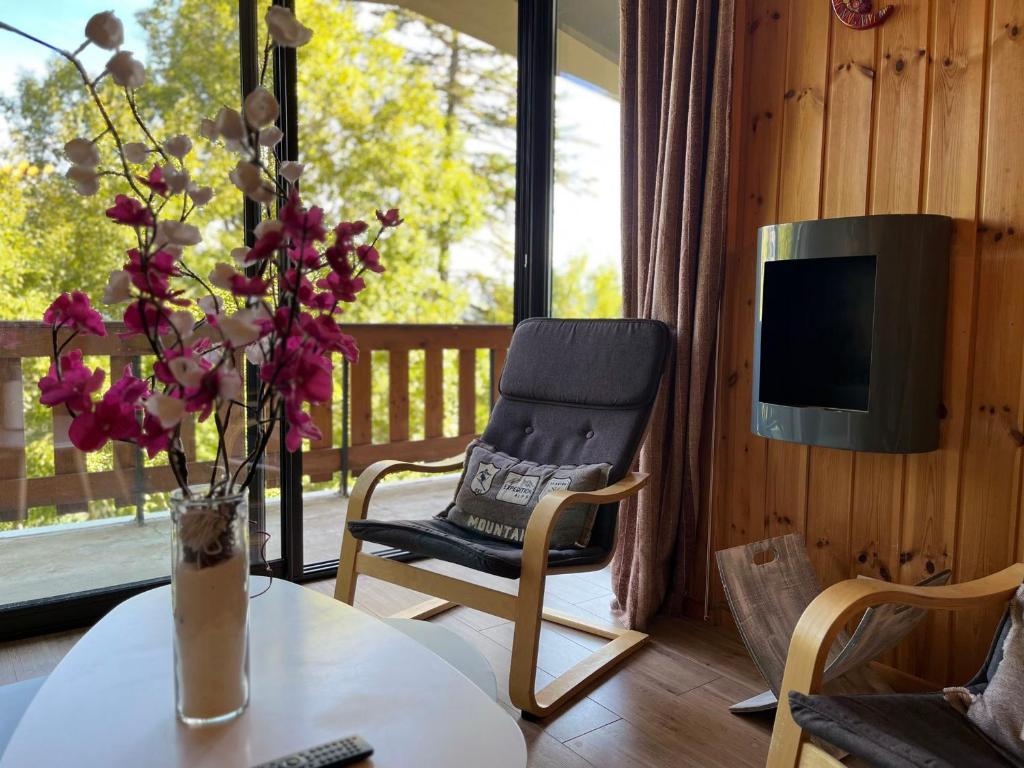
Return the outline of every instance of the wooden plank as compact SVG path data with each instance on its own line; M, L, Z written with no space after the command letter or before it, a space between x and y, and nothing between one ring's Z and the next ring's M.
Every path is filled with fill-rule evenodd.
M425 423L425 438L442 437L444 430L444 418L445 414L443 380L443 350L437 346L425 349L424 364L425 390L424 401Z
M977 179L979 170L986 42L985 20L988 0L963 0L934 3L931 53L930 102L923 211L954 216L943 388L945 406L937 451L907 456L905 495L898 578L901 583L913 584L927 575L955 565L958 496L963 443L969 414L971 368L973 357L972 331L976 310L977 278L976 242L977 220ZM898 655L900 666L928 680L948 680L953 614L932 611Z
M349 365L350 377L350 411L351 427L350 442L352 446L363 445L372 443L373 436L372 419L372 350L364 347L360 352L359 362Z
M1020 105L1024 102L1024 34L1024 0L993 0L989 33L988 73L980 211L982 226L977 239L979 287L970 403L959 507L956 577L962 582L997 570L1013 560L1019 513L1021 450L1012 430L1019 430L1023 419L1021 330L1024 326L1024 303L1020 300L1024 287L1024 199L1024 143L1021 139ZM966 678L965 670L976 665L991 627L992 612L968 612L956 615L952 657L955 679Z
M20 360L14 359L0 360L0 478L20 480L26 477L25 427L22 365ZM19 482L12 494L0 496L0 522L22 521L27 517L26 490L25 482Z
M53 444L54 476L58 480L63 475L73 475L77 477L85 477L86 467L86 454L72 446L68 432L72 418L65 408L52 408L51 413ZM80 499L88 499L89 487L79 486L77 497L73 493L67 502L57 505L57 513L60 515L88 511L88 504Z
M460 434L476 433L476 349L460 348L458 352L458 421Z
M409 350L392 349L389 354L389 438L391 442L400 442L408 440L409 436Z
M825 108L828 85L830 8L824 3L800 4L798 12L791 13L789 21L788 56L784 96L778 206L778 221L794 221L818 218L820 209L820 184L825 136ZM806 446L769 440L767 456L766 515L767 536L776 536L795 531L803 532L806 528L807 479L809 451Z
M821 213L824 218L861 215L866 213L870 167L870 137L875 94L875 57L877 30L852 30L831 16L831 58L824 162L821 185ZM812 446L809 455L806 540L809 554L818 576L825 586L848 577L850 568L850 518L854 463L853 452Z
M740 172L733 180L742 187L729 221L735 223L728 249L721 325L717 433L715 443L715 548L729 547L765 537L766 440L751 433L751 412L754 306L756 282L756 228L776 221L783 96L785 89L785 56L778 53L786 50L791 8L790 0L754 0L748 24L736 27L744 37L736 45L745 49L745 67L735 86L743 89L748 100L744 112L736 115L734 130L742 134ZM725 603L718 578L712 575L713 604L720 607Z

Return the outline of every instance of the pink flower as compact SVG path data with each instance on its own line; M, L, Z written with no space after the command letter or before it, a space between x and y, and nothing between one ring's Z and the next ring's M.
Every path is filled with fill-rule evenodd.
M286 233L291 236L293 241L307 243L317 241L323 241L326 237L326 231L323 225L323 210L317 206L308 210L304 209L297 192L293 189L288 202L281 210L279 218L283 225Z
M238 296L261 296L265 295L268 287L268 282L258 277L248 278L240 274L235 274L230 279L230 290L233 295Z
M375 273L382 273L385 269L380 263L380 255L375 247L368 245L360 245L357 249L357 255L364 267Z
M115 197L115 205L105 211L107 217L120 224L137 227L141 226L152 227L154 223L153 216L149 209L137 200L126 195L120 194Z
M325 277L317 281L317 286L330 291L339 301L348 302L356 302L356 295L366 287L363 278L346 276L333 271Z
M320 267L320 255L312 244L306 242L300 255L298 245L293 246L288 252L290 263L294 264L298 264L307 269L316 269Z
M274 255L275 251L281 246L285 239L284 233L280 230L271 229L267 231L259 237L253 246L246 255L244 260L244 264L252 264L261 261Z
M175 255L167 251L161 250L149 256L143 266L141 253L136 249L127 250L129 260L122 268L131 275L133 285L141 291L148 293L159 299L171 300L176 304L187 304L187 300L181 300L176 298L181 292L170 291L169 278L180 275L176 262Z
M167 197L168 193L168 185L164 179L163 170L159 165L154 165L150 171L147 177L137 177L140 182L149 188L155 193L163 197Z
M337 324L330 315L324 314L314 317L304 312L300 320L301 327L306 334L324 349L339 352L352 363L358 363L358 349L355 338L342 332Z
M356 236L360 235L368 229L368 224L364 221L358 220L353 222L342 222L338 224L334 231L339 241L350 241Z
M289 401L285 406L288 429L285 436L286 450L293 452L299 450L303 439L318 440L322 438L322 433L313 422L309 414L301 410L300 406Z
M305 347L292 350L292 344L287 344L288 352L283 352L280 346L276 349L272 360L261 366L260 376L265 381L273 383L286 401L321 403L326 402L331 398L333 385L331 374L332 367L330 361L321 354Z
M99 450L110 440L134 441L142 432L137 418L139 399L149 392L145 382L133 376L130 367L126 367L124 374L107 392L94 409L81 412L73 419L69 429L69 437L73 445L80 450L87 452Z
M137 444L146 451L148 457L152 459L161 451L166 449L170 442L175 428L165 429L159 418L147 412L144 418L141 432L136 439Z
M123 338L127 338L139 334L153 335L154 331L158 335L163 335L171 331L171 326L169 319L169 314L164 307L155 307L153 303L140 299L128 305L123 317L123 322L129 330L119 335Z
M376 210L376 216L379 222L385 227L395 227L402 223L405 220L400 218L399 211L397 208L393 208L384 213L380 209Z
M92 406L91 395L101 387L106 373L100 368L91 371L82 363L82 352L76 349L60 358L60 375L57 374L57 366L51 365L48 375L44 376L38 383L41 392L40 403L49 406L65 404L75 413L90 410Z
M232 369L222 366L209 370L201 379L198 387L187 389L185 395L187 412L200 414L197 419L201 422L207 420L218 400L223 403L237 397L241 389L241 380L239 374Z
M91 308L88 296L80 291L74 291L69 294L65 293L54 300L44 313L43 321L55 327L66 328L88 335L106 336L106 330L99 312Z

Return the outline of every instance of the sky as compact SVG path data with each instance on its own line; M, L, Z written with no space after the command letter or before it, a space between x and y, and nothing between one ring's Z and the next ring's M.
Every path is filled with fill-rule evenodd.
M556 85L556 122L558 130L568 129L581 140L573 143L574 174L589 180L582 190L556 184L553 203L553 257L556 270L575 254L588 253L594 264L617 264L619 259L619 106L616 99L575 79L559 75ZM85 22L97 8L113 8L125 24L125 46L145 62L144 39L133 13L151 4L151 0L104 0L95 5L87 0L0 0L0 19L59 46L74 50L82 41ZM10 95L20 73L26 71L42 71L49 53L31 42L0 30L0 94ZM90 71L99 71L107 57L107 53L88 48L83 57ZM475 248L467 247L453 253L455 270L474 258ZM0 120L0 141L5 141L6 132Z

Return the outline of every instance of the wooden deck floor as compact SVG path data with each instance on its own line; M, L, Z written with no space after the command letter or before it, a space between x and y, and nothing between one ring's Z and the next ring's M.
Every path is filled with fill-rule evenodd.
M727 712L728 705L763 690L764 684L735 634L694 620L658 620L652 631L652 641L582 699L556 717L539 723L518 719L528 744L530 768L612 768L697 766L715 768L764 765L770 733L770 718L741 718ZM434 618L476 646L495 670L502 704L517 718L508 700L507 677L511 654L512 624L468 608L458 608ZM79 631L0 644L0 684L48 673L83 633ZM546 598L549 607L615 621L609 610L609 573L560 575L549 580ZM580 660L595 644L593 637L562 627L545 624L539 658L538 685ZM417 593L362 576L357 591L357 606L376 615L388 615L424 599ZM516 582L482 576L481 584L514 591ZM331 595L334 581L310 583L309 587ZM448 573L457 567L431 561L425 567Z

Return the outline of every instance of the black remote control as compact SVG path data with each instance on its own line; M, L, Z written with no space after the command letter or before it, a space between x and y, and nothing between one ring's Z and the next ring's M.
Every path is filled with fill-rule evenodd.
M261 764L254 768L339 768L362 760L372 755L373 749L365 740L358 736L349 736Z

